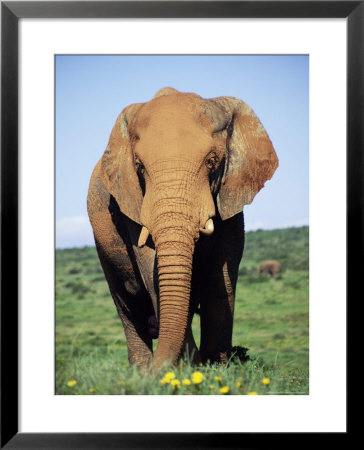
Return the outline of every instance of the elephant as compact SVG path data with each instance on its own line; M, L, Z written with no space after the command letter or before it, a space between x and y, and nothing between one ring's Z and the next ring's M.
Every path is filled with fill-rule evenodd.
M259 268L259 274L263 273L267 275L269 275L274 278L274 277L280 273L282 269L281 265L278 261L274 260L267 260L260 263Z
M88 191L87 206L99 258L125 332L129 363L143 369L157 370L165 363L176 365L187 350L193 357L193 362L203 364L210 362L226 363L231 353L235 291L239 266L244 246L244 229L243 206L251 203L257 193L272 176L278 166L278 159L270 139L258 118L247 104L233 97L220 97L205 99L195 93L184 93L171 88L162 88L150 101L128 105L119 115L111 132L107 147L92 174ZM191 329L192 317L199 308L201 329L200 348L196 346ZM157 338L157 345L153 353L153 340Z

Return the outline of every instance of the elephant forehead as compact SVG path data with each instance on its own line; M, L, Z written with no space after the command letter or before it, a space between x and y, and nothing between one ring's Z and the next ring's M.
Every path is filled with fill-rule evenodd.
M140 141L137 143L136 150L140 157L149 155L161 158L177 156L186 156L203 157L213 144L212 137L205 133L195 125L183 126L180 123L176 124L174 120L168 119L160 126L154 124L149 126L141 135Z
M154 153L153 149L158 150L159 157L164 150L170 155L174 152L178 154L183 153L188 149L195 153L204 152L209 149L213 142L212 136L205 129L200 127L193 116L177 109L170 111L163 109L152 115L142 117L143 122L136 127L136 133L140 136L140 140L137 145L137 150L141 157L144 152Z
M169 128L180 126L185 128L193 126L211 132L212 127L210 121L206 115L204 106L205 102L199 97L191 94L175 94L156 98L145 104L140 110L136 122L136 126L140 131L151 126L156 127L164 127L168 125Z

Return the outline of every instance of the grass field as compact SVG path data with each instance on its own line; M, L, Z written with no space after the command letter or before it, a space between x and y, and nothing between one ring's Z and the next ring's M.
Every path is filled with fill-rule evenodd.
M143 376L128 365L125 338L120 320L117 314L94 247L56 250L56 394L104 395L109 394L201 394L205 395L254 394L308 394L309 384L309 316L308 227L277 230L247 232L244 255L239 271L234 322L233 345L248 348L249 361L232 361L228 368L220 365L193 367L187 362L182 362L173 372L168 368L157 377ZM277 259L282 263L283 273L274 279L258 274L258 264L265 259ZM199 339L199 317L194 318L193 329L197 342Z

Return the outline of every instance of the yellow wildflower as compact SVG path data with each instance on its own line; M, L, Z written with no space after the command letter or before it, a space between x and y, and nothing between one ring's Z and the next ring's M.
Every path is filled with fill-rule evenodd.
M160 380L160 383L163 385L169 384L175 377L175 374L172 372L167 372L164 377L164 378Z
M204 377L202 373L200 372L194 372L192 375L192 381L195 385L199 384L203 381Z
M258 393L253 391L254 392L249 392L248 395L258 395Z
M242 388L242 380L238 380L236 383L236 385L238 388Z
M216 381L220 383L222 380L223 379L219 376L216 376L214 377Z
M266 384L266 386L270 384L270 379L265 377L265 379L264 377L261 381L265 386Z
M74 387L77 383L77 381L75 380L71 380L67 382L67 386L70 387Z
M228 394L230 390L228 386L222 386L224 387L220 388L219 393L222 394Z
M173 379L175 378L175 374L172 372L167 372L164 377L169 382Z
M191 384L191 380L189 379L184 379L182 382L182 384L186 386L190 386Z
M177 388L180 386L180 381L176 379L172 379L174 380L171 380L171 386L176 389Z
M96 388L92 387L89 389L90 394L91 393L95 393L96 392Z

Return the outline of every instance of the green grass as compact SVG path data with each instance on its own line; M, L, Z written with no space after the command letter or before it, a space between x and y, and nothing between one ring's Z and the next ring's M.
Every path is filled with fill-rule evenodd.
M75 249L56 250L56 394L106 395L111 394L186 394L219 395L221 386L229 386L229 394L247 394L254 391L260 394L308 394L308 369L309 347L308 322L308 227L300 227L281 230L246 232L246 244L243 259L239 270L234 321L233 345L248 348L249 362L232 362L228 368L218 365L195 368L185 361L173 370L177 380L190 379L193 371L201 371L204 377L200 384L173 388L171 384L161 384L164 373L153 376L140 374L128 364L125 338L120 320L117 314L94 247ZM274 279L258 274L259 263L265 259L277 259L282 263L283 273ZM199 342L199 317L194 318L193 329L195 337ZM262 384L262 378L269 378L269 385ZM78 381L73 387L66 384L71 380ZM216 381L215 376L220 377L221 381Z
M253 359L243 363L237 362L231 364L228 368L216 364L206 367L193 367L187 362L183 362L176 368L166 368L158 374L141 374L134 368L128 367L116 349L100 355L97 351L76 359L72 365L68 365L61 359L57 362L56 381L58 388L56 393L68 395L149 395L177 394L184 395L225 395L219 390L227 385L229 395L244 395L252 393L263 395L269 394L273 395L284 394L298 395L307 393L308 378L306 372L295 370L290 373L280 370L278 365L266 366L259 359ZM179 381L179 386L173 387L172 383L163 383L164 375L172 371L175 380ZM201 383L194 384L192 374L196 372L202 373L203 377ZM78 382L74 385L68 386L68 382L74 380ZM269 384L263 384L263 379L268 379ZM189 380L189 385L183 384L184 380Z

